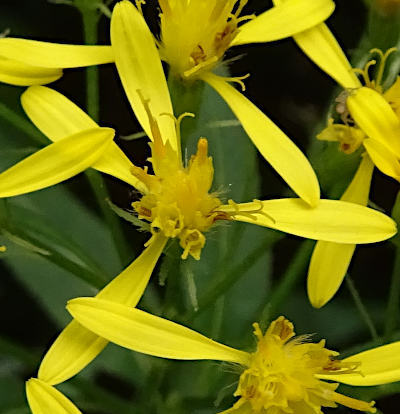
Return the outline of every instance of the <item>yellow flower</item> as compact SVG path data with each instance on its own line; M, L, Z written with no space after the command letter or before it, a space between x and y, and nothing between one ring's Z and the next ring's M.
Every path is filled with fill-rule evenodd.
M266 414L303 413L320 412L321 407L335 407L339 404L350 408L368 412L375 412L374 403L364 402L336 393L337 383L361 386L380 385L400 380L400 341L363 352L341 360L338 357L338 353L325 348L325 341L311 344L309 334L295 338L293 325L282 316L272 323L266 332L262 334L257 324L254 325L257 339L257 350L252 353L244 352L213 341L190 329L148 313L104 300L89 298L80 298L69 301L67 309L83 326L119 345L138 352L165 358L192 360L208 359L232 362L240 365L242 369L237 389L234 395L240 397L235 405L224 413Z
M228 0L224 2L213 0L206 2L199 0L158 0L161 9L160 24L161 31L159 44L161 57L169 64L174 74L188 80L199 78L218 64L222 59L227 49L233 46L251 43L268 42L292 36L324 21L334 11L334 2L325 0L309 1L292 0L279 7L274 7L258 16L252 15L240 16L248 0Z
M210 70L221 61L227 48L241 44L277 40L299 33L324 21L334 10L333 0L291 0L279 7L274 7L258 16L238 17L247 1L230 0L223 2L215 0L208 1L190 0L179 1L161 0L161 40L159 44L161 57L171 65L171 70L186 79L200 78L211 85L229 105L258 150L294 191L310 205L317 205L320 195L318 181L307 159L288 137L255 106L223 79L213 74ZM150 38L144 45L140 41L143 37L140 32L149 30L133 4L125 0L115 6L111 23L111 36L112 50L106 47L61 45L10 38L0 39L0 55L11 59L12 65L4 71L4 81L15 76L20 84L24 82L28 85L44 83L36 72L38 67L46 66L48 70L57 70L56 78L60 76L60 68L82 66L109 62L114 59L130 102L147 133L136 88L146 88L143 84L132 89L132 79L141 76L141 81L146 83L155 79L152 75L153 52L146 53L145 47L150 47ZM148 94L145 99L151 99L153 114L160 114L155 94ZM14 65L27 65L26 70L12 70ZM136 1L140 10L142 1ZM250 18L249 22L239 25ZM158 90L154 84L154 93Z

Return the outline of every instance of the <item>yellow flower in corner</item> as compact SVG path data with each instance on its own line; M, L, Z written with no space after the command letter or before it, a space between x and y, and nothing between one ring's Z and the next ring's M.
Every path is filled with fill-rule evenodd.
M354 69L353 73L360 74L365 85L361 87L361 82L356 78L359 87L347 89L336 98L336 123L331 119L327 127L318 135L318 139L338 142L340 150L348 154L352 153L361 147L366 151L355 176L341 199L363 205L367 205L374 166L389 176L400 182L400 146L398 138L400 131L400 78L387 90L383 90L382 79L387 59L396 49L389 49L385 54L376 48L370 52L378 55L379 60L375 79L371 79L369 74L370 68L377 64L377 60L370 60L363 69ZM339 288L350 264L356 246L322 242L318 242L315 248L311 259L307 285L309 298L312 305L319 308L324 305L332 298ZM342 85L346 84L346 79L342 77Z
M138 352L165 358L188 360L201 360L207 359L231 362L238 364L242 372L234 395L239 398L233 407L223 412L225 414L248 414L321 413L321 408L340 405L357 410L372 413L376 412L373 402L364 402L341 394L336 391L339 383L357 386L367 386L384 384L400 380L400 341L369 350L344 359L339 359L339 354L326 348L324 339L318 343L311 343L309 335L295 337L293 325L283 316L272 322L264 335L257 324L254 325L258 348L251 353L241 351L216 342L188 328L142 311L103 300L90 298L77 298L68 302L67 309L81 324L99 335L119 345Z

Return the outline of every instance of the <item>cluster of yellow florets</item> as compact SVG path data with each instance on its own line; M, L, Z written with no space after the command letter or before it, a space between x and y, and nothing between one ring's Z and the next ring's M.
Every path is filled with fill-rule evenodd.
M324 339L318 343L310 343L307 336L294 338L295 334L292 323L283 317L278 317L270 326L263 336L258 324L254 324L255 332L258 341L257 350L252 354L247 369L242 373L235 395L240 397L234 408L242 407L243 412L262 414L321 413L321 407L336 407L338 403L366 412L375 412L374 403L367 403L344 396L335 392L338 384L325 382L318 379L318 374L325 374L342 370L349 372L353 372L358 368L356 364L349 367L334 358L339 354L326 348Z
M202 71L211 69L221 59L237 33L238 23L245 18L238 18L247 0L214 0L200 1L186 0L182 1L164 0L158 0L162 11L160 16L161 24L161 34L160 53L163 60L167 61L173 71L183 77L188 78L199 75ZM237 3L239 3L234 12L233 10Z
M161 231L169 238L179 238L181 246L184 250L181 258L186 259L189 254L196 259L200 259L200 254L205 242L204 232L208 230L215 221L221 218L227 219L223 213L216 211L222 202L214 195L209 193L213 179L213 169L212 158L208 156L208 144L206 139L202 138L198 142L197 154L193 156L186 167L178 165L174 162L169 162L168 150L164 152L164 157L157 156L158 164L155 169L156 175L149 176L144 170L137 168L132 172L146 182L149 192L143 196L140 201L133 203L134 208L140 218L149 221L153 232Z

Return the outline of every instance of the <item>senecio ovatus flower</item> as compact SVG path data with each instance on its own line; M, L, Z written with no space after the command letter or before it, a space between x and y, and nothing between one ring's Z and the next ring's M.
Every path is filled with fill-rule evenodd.
M90 330L116 344L138 352L165 358L188 360L218 360L238 364L242 372L234 395L240 397L233 407L223 412L233 414L309 414L322 413L321 407L335 407L339 404L353 409L372 413L376 411L373 402L369 403L345 396L337 392L338 383L360 386L380 385L400 380L400 341L362 352L342 360L338 358L339 354L326 348L324 339L317 343L312 343L309 335L295 337L293 325L283 316L271 323L264 335L257 324L253 324L258 348L251 353L241 351L216 342L186 327L139 310L105 300L93 298L78 298L70 301L66 307L76 320Z
M229 105L258 150L296 193L311 205L316 205L320 197L319 187L315 174L306 158L287 136L278 128L251 102L227 82L235 79L241 83L240 79L222 78L212 73L216 65L220 64L228 47L249 43L273 41L300 33L324 21L334 10L333 0L290 0L282 6L274 7L258 16L240 16L247 1L243 0L159 0L161 33L158 42L160 57L169 64L171 76L178 76L187 81L198 80L205 81L214 88ZM61 68L84 66L115 61L123 84L130 90L128 96L133 106L138 99L137 93L129 88L130 71L137 71L137 65L144 71L152 71L147 61L148 55L141 50L146 46L138 42L137 36L138 8L141 12L142 1L136 1L137 7L125 0L115 6L111 22L111 46L83 46L63 45L12 38L0 39L0 80L11 83L29 85L49 82L61 76ZM151 101L155 105L154 96L147 96ZM137 61L137 53L145 60ZM155 106L154 113L159 114Z

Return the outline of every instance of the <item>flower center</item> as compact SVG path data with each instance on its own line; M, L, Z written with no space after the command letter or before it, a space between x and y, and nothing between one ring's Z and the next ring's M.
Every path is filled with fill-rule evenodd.
M161 33L160 52L161 56L170 66L173 72L186 79L198 77L202 72L211 70L222 58L237 33L239 22L253 17L249 16L238 17L248 0L158 0L162 13L160 14L161 26Z
M344 372L355 372L358 367L357 364L350 365L335 359L338 354L325 348L325 341L323 340L318 343L310 343L308 336L293 338L295 334L291 323L282 316L272 323L263 336L258 324L254 324L255 332L258 342L257 351L251 355L249 366L241 375L235 395L240 397L239 401L235 404L235 408L243 406L243 412L249 412L263 414L273 413L278 414L320 412L321 407L335 407L337 403L362 411L375 412L374 403L368 403L344 396L335 392L338 384L325 382L318 379L317 375L336 372L340 370Z
M150 222L153 234L161 230L168 238L179 238L181 246L184 250L182 256L184 260L190 255L198 260L205 243L205 237L203 233L207 231L216 220L230 218L225 214L215 210L222 204L218 197L209 193L213 179L213 171L212 159L208 155L208 144L206 138L201 138L198 142L197 152L191 159L187 167L177 166L171 161L167 150L161 159L157 158L156 175L149 175L146 171L134 166L133 174L146 183L149 190L139 201L132 204L140 219L144 219ZM153 166L155 156L153 143Z

